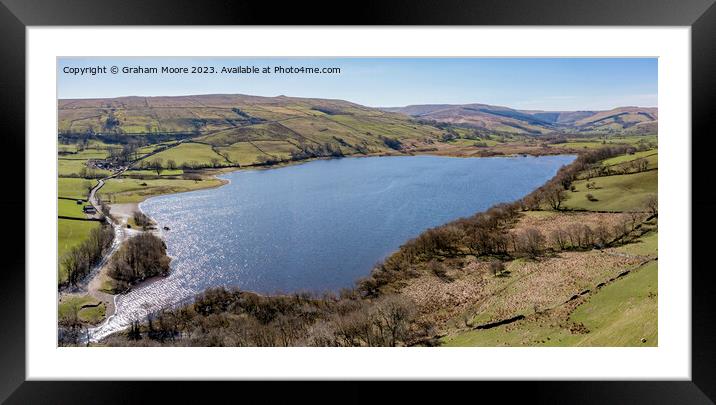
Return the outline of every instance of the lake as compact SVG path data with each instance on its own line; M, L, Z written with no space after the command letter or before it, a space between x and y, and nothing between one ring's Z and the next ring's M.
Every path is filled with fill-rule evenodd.
M218 188L150 198L139 205L142 211L170 230L163 232L172 261L170 275L138 287L116 299L116 314L105 323L92 331L93 338L99 338L127 326L132 319L143 317L148 312L189 299L209 287L225 285L263 293L336 291L343 287L351 287L360 278L368 275L373 266L405 242L429 228L484 210L497 203L517 200L546 182L562 166L570 163L575 156L461 158L428 156L374 157L321 160L276 169L239 171L220 176L231 183Z

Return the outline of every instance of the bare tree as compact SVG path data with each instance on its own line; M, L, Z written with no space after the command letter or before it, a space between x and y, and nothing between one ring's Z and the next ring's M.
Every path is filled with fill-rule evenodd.
M589 247L593 245L594 239L594 233L592 229L592 228L587 225L582 225L581 228L582 239L583 247Z
M504 270L504 265L502 261L495 259L490 261L490 268L494 276L499 276Z
M560 250L564 250L566 247L567 242L568 234L567 232L560 228L553 231L552 232L552 237L555 242L557 246Z
M151 167L155 170L158 176L160 176L162 171L163 171L163 160L160 158L154 158L151 163Z
M633 231L636 229L637 224L641 221L642 215L642 213L637 211L631 211L633 212L629 212L630 224L631 225L630 230Z
M544 196L546 200L552 209L556 210L560 210L562 202L566 200L566 196L564 188L558 185L554 185L545 190Z
M644 204L651 215L654 216L658 215L658 198L656 194L650 194L646 199Z
M640 158L633 161L633 165L634 167L637 172L642 172L647 170L648 168L649 163L647 159L644 158Z
M519 236L519 251L528 255L531 257L536 257L540 254L545 238L541 231L535 228L528 228L523 230Z
M133 214L133 218L136 225L141 227L145 230L150 224L151 226L151 220L147 215L142 212L137 210Z
M611 237L611 233L609 231L608 227L603 223L599 223L594 232L596 237L596 241L601 247L606 246L609 242Z
M384 298L376 304L376 320L378 320L378 326L381 331L384 338L385 345L393 347L397 346L400 342L404 342L408 337L410 321L414 318L415 311L414 307L410 301L406 298L394 295L391 295Z

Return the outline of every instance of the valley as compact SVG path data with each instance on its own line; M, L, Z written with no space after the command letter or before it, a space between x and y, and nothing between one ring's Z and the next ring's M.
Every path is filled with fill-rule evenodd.
M256 291L207 291L196 299L213 302L215 296L237 303L204 313L193 302L153 314L165 322L163 338L146 328L156 328L145 320L96 344L123 345L206 345L209 339L219 345L410 345L531 346L536 345L657 346L656 325L657 223L658 161L656 128L657 110L627 107L606 111L551 112L518 110L481 104L414 106L378 109L340 100L234 95L204 95L198 96L60 100L58 144L58 285L62 297L59 310L60 323L80 334L105 321L114 310L113 294L127 292L110 286L112 280L101 280L103 294L93 295L70 282L67 259L73 250L93 238L91 230L107 227L100 218L83 213L90 189L102 178L107 179L97 194L106 216L152 197L220 187L226 182L221 176L236 170L271 169L320 160L347 157L411 156L422 155L468 158L524 156L576 155L580 157L541 187L504 207L496 217L495 208L431 228L403 244L352 286L332 296L253 295ZM400 312L407 308L398 339L373 336L375 325L362 335L361 322L373 323L375 314L390 309ZM196 336L197 328L209 321L209 316L240 329L249 325L261 333L239 339L220 327L210 336ZM161 225L127 212L120 223L132 232L161 234ZM238 303L247 300L270 312L262 315ZM480 228L487 217L501 218L489 229ZM176 322L181 311L188 311L182 327ZM318 312L308 322L302 313L309 310ZM288 309L288 303L300 303L302 309ZM496 245L483 245L497 234ZM320 336L313 332L320 324L324 330ZM280 325L291 333L277 333Z

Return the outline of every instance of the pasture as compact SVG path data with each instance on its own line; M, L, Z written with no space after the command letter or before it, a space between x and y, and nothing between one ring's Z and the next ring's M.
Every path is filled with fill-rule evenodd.
M652 170L644 172L624 175L618 175L598 177L587 180L578 180L573 183L577 191L566 191L568 198L563 204L565 209L620 212L625 211L642 211L646 209L644 204L648 197L658 192L658 170ZM591 201L587 198L587 194L591 194L596 201ZM587 183L595 185L591 188L587 187Z
M67 276L61 264L62 258L70 249L82 243L87 237L92 229L98 228L102 225L97 221L58 218L58 250L57 254L58 260L58 282L62 284L67 281Z
M210 145L195 143L183 143L178 146L167 149L156 154L148 158L150 162L156 159L162 159L165 168L168 161L173 160L178 167L186 165L191 167L196 166L211 166L215 165L224 166L228 164L225 159L214 151Z
M89 190L96 184L96 180L77 178L64 178L60 177L58 180L58 197L77 199L82 199L86 200L88 198Z
M649 150L636 152L630 155L628 154L619 156L602 161L602 166L609 166L622 163L627 162L641 158L649 157L654 156L658 153L656 149L651 149Z
M58 177L77 177L83 174L94 176L106 176L110 174L110 172L106 170L88 168L86 160L74 159L58 158Z
M88 295L79 296L75 295L67 295L58 303L58 316L60 320L67 319L72 319L76 314L79 321L86 323L95 325L102 321L105 317L106 308L104 303Z
M215 187L221 185L223 181L216 179L199 179L195 180L177 179L139 179L124 178L120 179L109 179L99 193L102 199L111 203L135 203L140 202L152 196L190 191L205 188Z
M81 204L77 204L76 200L58 199L58 215L60 216L81 219L86 219L87 217L83 212L83 208L86 203Z

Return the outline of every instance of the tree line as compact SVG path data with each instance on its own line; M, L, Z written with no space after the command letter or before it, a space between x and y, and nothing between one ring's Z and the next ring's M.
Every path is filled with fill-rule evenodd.
M289 157L294 161L320 157L343 157L344 154L340 147L328 142L321 144L315 144L301 143L297 146L298 150L292 150Z
M546 206L560 210L559 193L569 189L577 174L604 159L625 153L625 147L613 146L581 154L571 165L562 167L550 181L524 198L512 203L497 204L486 211L428 230L403 245L383 262L376 265L369 276L358 283L355 288L343 290L339 296L327 295L316 297L306 294L268 296L222 287L210 289L196 296L193 303L149 314L146 319L134 322L128 330L112 336L104 343L112 345L267 346L401 346L417 344L434 345L434 326L419 318L414 304L409 298L391 293L385 287L399 280L415 276L425 267L444 280L451 281L442 259L467 254L491 258L490 268L497 276L505 270L501 259L523 256L535 257L550 251L572 249L589 249L614 243L636 228L645 215L656 216L655 196L652 213L636 213L612 228L600 225L594 228L584 224L575 224L563 229L557 229L548 235L535 228L514 229L521 212Z
M145 319L133 322L128 330L108 338L106 344L113 345L246 346L402 346L424 341L433 332L428 325L418 322L414 305L409 299L395 295L385 296L375 300L364 300L348 289L339 296L329 296L315 297L304 293L279 296L265 296L236 289L219 287L210 289L197 296L192 304L148 314Z
M510 232L522 211L537 210L547 206L554 210L560 210L562 202L566 199L566 191L570 189L578 173L593 166L602 160L626 153L628 146L613 146L594 150L581 154L569 165L562 167L552 179L525 197L515 202L497 204L486 211L427 230L415 238L408 241L395 252L374 267L370 275L359 282L357 289L363 297L377 297L381 295L383 287L402 279L411 277L418 274L415 270L417 265L421 265L437 258L465 255L506 257L523 256L536 256L545 251L546 236L538 229L526 229L515 232ZM578 229L570 229L556 235L557 247L568 248L587 248L596 244L603 245L623 235L618 231L604 227L593 229L585 225ZM617 229L627 229L625 224L620 224Z
M88 238L78 245L72 248L63 256L61 264L66 272L68 277L67 283L72 286L76 286L82 278L84 278L89 273L93 266L97 265L101 260L105 251L111 246L114 239L114 232L111 226L105 223L101 226L90 231Z

